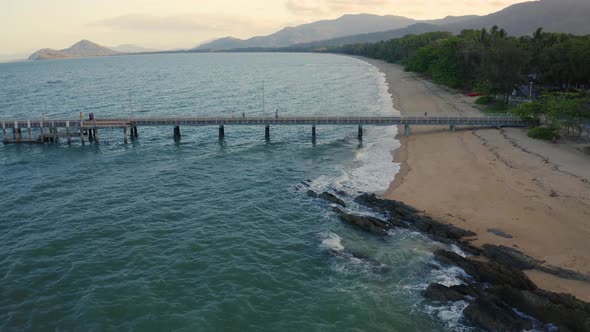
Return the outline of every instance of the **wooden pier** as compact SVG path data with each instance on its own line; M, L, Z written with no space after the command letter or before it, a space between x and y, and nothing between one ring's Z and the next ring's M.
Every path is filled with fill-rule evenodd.
M524 127L528 123L514 116L495 116L455 117L427 116L354 117L339 116L335 117L161 117L101 119L87 120L66 120L62 119L48 120L44 119L10 120L0 120L2 128L2 139L5 144L12 143L56 143L64 138L69 145L74 138L79 139L82 144L88 143L99 143L99 129L122 129L125 143L138 138L138 127L168 126L173 128L173 137L176 142L181 140L181 126L219 126L219 139L223 140L225 136L225 126L239 125L246 126L265 126L265 139L270 141L270 126L299 125L312 126L312 140L316 141L316 126L322 125L333 126L358 126L358 138L362 140L363 132L363 126L404 126L404 135L409 136L411 126L415 125L428 126L448 126L453 132L457 126L480 127Z

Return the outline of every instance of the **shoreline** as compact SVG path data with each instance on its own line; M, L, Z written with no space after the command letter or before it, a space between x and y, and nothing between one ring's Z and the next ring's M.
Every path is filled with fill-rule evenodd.
M453 133L442 127L414 127L409 137L403 136L403 127L396 137L402 146L393 152L393 162L400 164L400 169L382 197L405 202L439 220L478 233L472 244L479 248L486 244L512 247L549 265L590 275L590 170L583 166L590 164L590 157L566 144L557 146L527 138L525 130L509 128L500 130L488 129L459 128ZM474 100L446 87L439 86L415 74L404 72L400 66L373 59L355 57L376 67L385 75L394 108L403 114L421 113L458 115L481 114L473 105ZM540 288L559 293L571 294L584 301L590 301L590 282L563 279L537 270L524 271Z

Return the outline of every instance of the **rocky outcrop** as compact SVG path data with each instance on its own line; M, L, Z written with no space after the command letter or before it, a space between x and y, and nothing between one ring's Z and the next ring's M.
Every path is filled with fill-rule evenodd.
M496 294L504 301L523 313L536 318L544 322L557 324L560 330L583 331L590 331L590 305L576 299L570 295L553 293L541 290L530 291L519 289L515 289L504 285L491 290Z
M535 329L540 330L552 329L547 324L557 325L559 331L590 331L590 304L578 300L571 295L548 292L540 289L524 274L522 270L536 269L569 279L589 281L589 277L577 272L548 265L511 247L486 244L480 249L473 246L462 238L476 236L473 232L442 223L401 202L385 200L371 194L364 194L353 200L359 204L371 208L384 215L384 219L347 213L336 207L333 209L343 221L369 232L380 235L386 235L390 229L397 227L416 230L424 233L439 241L456 245L464 251L475 256L483 255L490 260L486 261L467 258L450 251L439 250L434 253L435 260L442 264L461 268L469 277L463 279L466 284L447 287L436 283L430 285L423 293L424 297L432 301L443 302L465 301L469 303L464 312L466 322L485 331L519 331Z
M521 253L509 251L508 252L525 260L514 263L513 258L507 259L499 255L501 260L510 266L494 261L482 262L462 257L454 253L440 250L435 253L435 258L441 263L461 268L474 279L467 285L447 287L433 283L424 293L425 297L435 301L467 301L471 303L464 311L465 318L472 324L486 331L519 331L531 329L531 320L515 313L515 309L546 324L556 324L560 331L590 331L590 304L581 301L570 295L554 293L538 289L522 271L516 269L511 266L523 266L524 262L531 262L527 256L520 257Z
M335 195L331 193L327 192L322 192L324 193L319 194L312 190L307 190L307 195L313 198L319 198L325 201L342 206L342 207L346 207L346 203ZM303 182L302 185L308 187L310 186L305 182Z
M520 316L509 306L502 301L491 295L486 295L479 298L470 304L463 312L467 321L476 326L487 331L502 331L519 332L532 329L534 323L530 320Z
M312 190L309 190L306 192L308 196L313 198L317 198L320 196L317 193Z
M432 283L423 293L424 297L434 301L446 302L467 301L474 298L480 294L476 289L471 287L467 285L457 285L449 287L436 283Z
M539 261L512 248L504 246L499 246L488 244L483 245L483 254L499 263L518 269L523 270L532 269L544 262Z
M324 200L341 206L346 207L346 203L342 200L336 196L332 194L327 192L324 192L320 194L319 197L320 198Z
M363 230L374 234L381 235L386 235L389 233L387 231L393 227L389 223L383 220L374 217L349 214L341 210L336 208L334 210L344 222L358 227Z
M442 223L422 214L416 209L399 201L391 200L385 200L373 194L369 194L365 193L355 198L355 202L364 206L369 207L383 213L388 214L390 223L404 227L412 228L432 236L437 240L447 243L451 240L457 241L465 237L475 236L475 233L452 225ZM471 250L475 250L473 247Z
M578 272L557 267L550 265L545 265L543 261L537 260L515 249L504 246L499 246L488 244L483 245L483 254L487 257L497 262L517 269L524 270L536 269L562 278L571 280L590 281L590 276Z
M373 194L364 193L353 200L358 204L378 210L382 213L395 211L397 215L410 217L420 212L416 209L399 201L391 200L386 200L379 197Z
M482 262L462 257L455 253L443 250L439 250L434 253L435 259L444 264L460 267L477 282L488 283L495 285L509 285L515 288L527 290L535 290L537 287L522 271L503 265L497 263L493 261L487 262Z

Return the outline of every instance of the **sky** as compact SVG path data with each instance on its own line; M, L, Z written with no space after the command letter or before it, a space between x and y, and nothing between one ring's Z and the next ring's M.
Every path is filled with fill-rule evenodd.
M64 49L84 38L105 46L115 46L123 44L133 44L151 48L162 49L190 48L209 40L229 36L240 38L271 34L287 26L293 26L323 19L334 19L345 14L366 13L382 15L398 15L418 19L442 18L448 15L483 15L494 12L524 0L0 0L0 56L29 54L41 48Z

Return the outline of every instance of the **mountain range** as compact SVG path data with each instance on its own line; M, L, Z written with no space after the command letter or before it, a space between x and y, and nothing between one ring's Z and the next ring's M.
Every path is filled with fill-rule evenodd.
M394 38L398 38L411 33L422 33L436 31L448 31L454 33L458 33L465 29L474 29L489 28L495 25L505 29L510 35L519 36L531 34L539 27L543 27L545 32L558 32L575 34L579 35L590 34L590 25L588 21L590 14L590 0L541 0L515 4L495 13L483 16L451 16L441 19L420 21L398 16L382 16L365 14L355 15L346 15L335 20L321 21L290 28L286 28L271 35L255 37L245 40L229 37L216 40L198 46L195 50L212 50L212 51L261 47L267 48L292 46L296 44L307 46L313 45L324 46L334 46L358 42L375 42Z
M489 28L496 25L506 30L510 35L517 36L532 34L540 26L547 32L557 32L581 35L590 34L590 25L588 21L590 14L590 0L542 0L519 3L508 7L495 13L483 16L451 16L435 20L416 20L400 16L387 15L383 16L367 14L345 15L337 19L319 21L294 27L288 27L270 35L253 37L245 40L229 37L214 40L198 46L188 51L196 52L217 51L254 48L283 48L287 47L306 48L333 46L362 42L375 42L402 37L408 34L418 34L436 31L446 31L458 33L465 29L474 29ZM32 54L28 59L36 60L115 55L134 53L143 53L156 51L131 45L125 45L109 48L84 40L64 50L43 49Z

